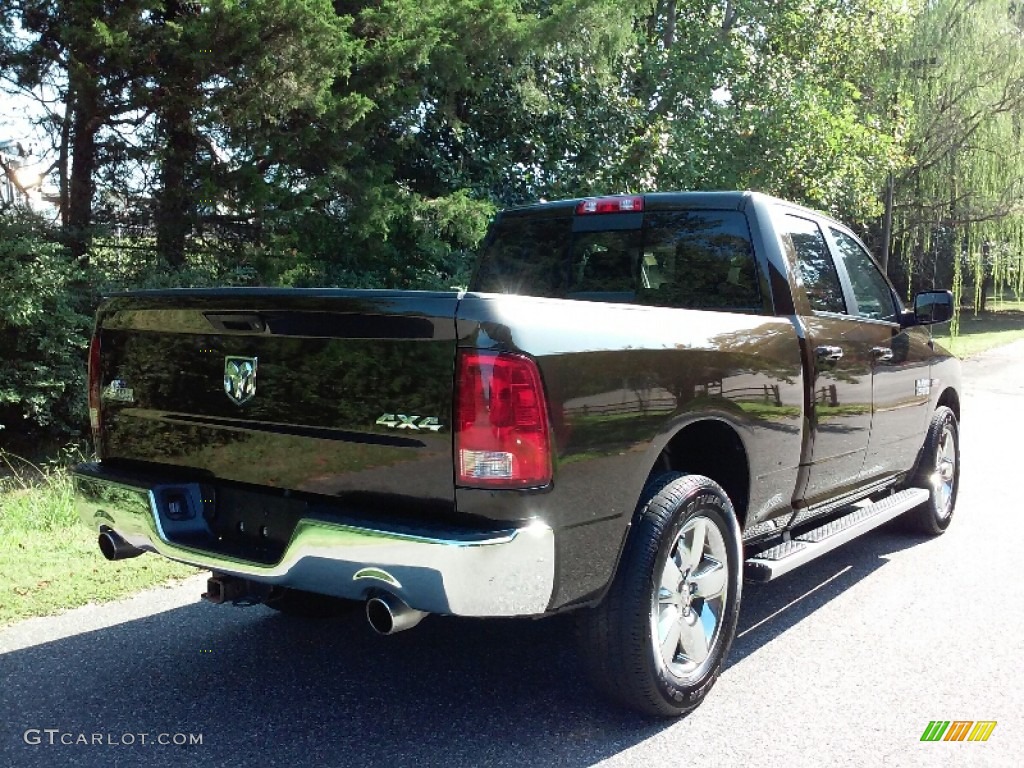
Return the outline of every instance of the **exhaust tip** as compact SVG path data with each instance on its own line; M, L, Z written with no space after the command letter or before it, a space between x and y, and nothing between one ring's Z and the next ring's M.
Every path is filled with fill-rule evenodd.
M387 635L393 633L394 623L394 618L387 604L381 598L371 598L366 605L366 612L368 621L371 627L378 633L382 635Z
M104 531L99 534L98 541L99 548L104 557L109 561L132 558L142 555L144 551L129 544L123 539L115 533L111 531Z
M366 613L369 624L378 634L389 635L415 627L428 613L411 608L403 601L389 593L368 599L366 606Z

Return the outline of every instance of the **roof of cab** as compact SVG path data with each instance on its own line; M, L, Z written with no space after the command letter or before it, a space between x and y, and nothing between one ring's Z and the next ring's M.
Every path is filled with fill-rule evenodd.
M759 192L740 190L736 191L682 191L641 193L644 203L644 211L667 210L682 208L729 210L743 210L753 201L777 204L827 218L831 218L828 214L808 208L799 204ZM638 196L623 193L612 195L599 195L540 202L507 208L500 212L501 217L509 216L556 217L573 215L578 204L584 200L607 197Z

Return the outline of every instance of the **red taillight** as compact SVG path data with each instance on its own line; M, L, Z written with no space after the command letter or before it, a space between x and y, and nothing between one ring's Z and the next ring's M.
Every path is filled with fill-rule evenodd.
M583 200L577 204L576 213L580 215L587 214L597 214L627 212L643 212L643 198L639 196L617 196L615 197L593 198Z
M100 356L101 347L100 337L97 335L92 337L89 348L88 369L88 403L91 427L94 439L99 439L101 426L101 379Z
M518 488L548 485L552 477L550 444L546 402L537 364L528 357L507 353L460 351L457 360L455 446L458 484L464 486Z

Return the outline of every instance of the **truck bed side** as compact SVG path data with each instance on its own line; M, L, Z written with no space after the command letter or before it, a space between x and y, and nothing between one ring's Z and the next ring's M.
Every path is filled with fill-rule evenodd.
M459 511L495 515L497 510L514 520L532 513L556 522L560 594L554 595L555 606L601 590L610 576L638 497L660 455L674 438L687 450L699 450L700 431L686 427L713 422L735 434L742 443L749 471L741 496L733 499L747 527L789 513L791 494L777 493L777 488L794 489L801 457L804 398L800 349L793 323L787 318L502 295L467 293L458 309L458 344L462 347L522 351L538 360L546 388L555 437L557 462L553 486L548 493L496 493L458 488L456 495Z

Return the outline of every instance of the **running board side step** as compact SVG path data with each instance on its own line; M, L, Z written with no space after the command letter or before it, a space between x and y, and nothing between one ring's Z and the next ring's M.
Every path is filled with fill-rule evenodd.
M782 542L747 559L745 563L745 579L755 582L769 582L877 527L913 508L929 500L929 490L912 487L870 504L852 506L850 512L819 527L803 532L791 540Z

